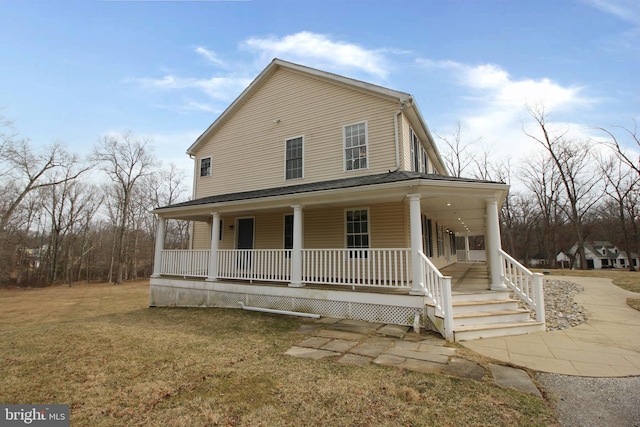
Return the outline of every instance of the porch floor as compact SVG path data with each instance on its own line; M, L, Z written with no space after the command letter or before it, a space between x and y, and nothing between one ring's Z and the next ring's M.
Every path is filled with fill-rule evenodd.
M490 282L486 262L457 262L441 269L443 275L452 277L452 293L462 293L489 292ZM310 289L341 291L399 295L409 295L409 289L378 286L342 285L319 284L307 283L303 288ZM281 287L288 287L288 282L280 282L251 280L229 279L219 279L220 282L242 284L250 284L258 286ZM193 281L200 281L204 282L205 278L196 278L190 277L186 280ZM163 276L178 279L184 279L180 276Z
M398 288L378 286L363 286L319 284L305 284L304 289L330 290L335 291L344 291L368 293L388 294L397 295L409 295L409 289L405 288ZM289 287L287 282L264 281L256 280L224 279L218 279L218 281L222 283L239 284L250 284L256 286L280 287L285 288ZM205 278L194 278L190 277L184 280L197 281L205 282ZM179 280L184 278L180 276L165 276L164 277L177 279Z
M486 262L458 262L445 267L440 270L443 275L452 277L452 293L468 293L489 291L490 283L488 271Z

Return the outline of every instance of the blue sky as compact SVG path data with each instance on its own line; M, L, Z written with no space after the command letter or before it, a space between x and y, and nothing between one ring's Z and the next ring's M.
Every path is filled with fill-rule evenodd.
M597 134L590 126L633 126L632 119L640 116L640 0L386 1L324 0L308 1L25 1L1 0L0 9L0 113L12 120L17 130L38 146L61 140L72 151L85 155L102 135L125 130L152 137L155 154L165 162L173 161L190 171L191 165L184 151L268 63L274 56L413 94L432 132L448 135L461 120L468 140L478 139L497 156L508 156L516 161L537 148L521 131L530 122L524 105L543 102L551 120L558 128L570 129L572 137L586 139Z

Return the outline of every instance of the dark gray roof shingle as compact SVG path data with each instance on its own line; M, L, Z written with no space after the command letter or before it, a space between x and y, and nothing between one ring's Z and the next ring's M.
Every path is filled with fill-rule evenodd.
M256 199L260 198L312 192L356 187L397 182L418 179L425 179L435 181L464 182L477 183L489 183L496 184L497 182L446 176L405 171L395 171L386 173L346 178L288 186L210 196L189 201L158 208L159 210L170 208L183 207L234 201Z

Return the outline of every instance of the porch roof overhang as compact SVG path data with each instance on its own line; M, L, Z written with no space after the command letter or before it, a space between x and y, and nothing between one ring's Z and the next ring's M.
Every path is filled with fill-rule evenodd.
M483 234L485 230L486 203L491 200L496 201L500 207L506 198L509 186L503 183L404 171L396 171L387 173L250 191L211 196L155 209L153 213L166 218L209 222L214 211L223 214L241 213L246 216L260 211L289 209L294 205L301 205L305 207L343 207L373 203L401 202L410 194L420 194L423 213L442 224L455 233L474 235Z

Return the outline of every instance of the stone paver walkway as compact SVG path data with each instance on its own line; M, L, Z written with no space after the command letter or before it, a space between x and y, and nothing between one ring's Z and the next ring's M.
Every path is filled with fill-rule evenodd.
M506 366L489 365L489 372L482 366L472 361L459 357L456 347L448 347L445 340L437 334L429 332L418 334L411 332L409 327L340 319L322 318L315 322L302 325L297 332L307 335L301 342L287 350L286 354L290 356L313 359L335 358L336 362L348 365L365 365L370 363L421 372L443 374L481 381L486 374L491 374L499 386L512 388L539 396L541 395L526 371Z
M486 356L505 362L544 372L578 376L599 377L616 377L640 375L640 312L627 306L625 298L632 297L639 298L640 294L627 291L612 284L611 280L602 278L566 277L561 279L573 282L583 287L585 291L575 296L575 301L583 307L587 315L587 322L579 326L564 330L509 337L491 338L462 342L464 346Z

